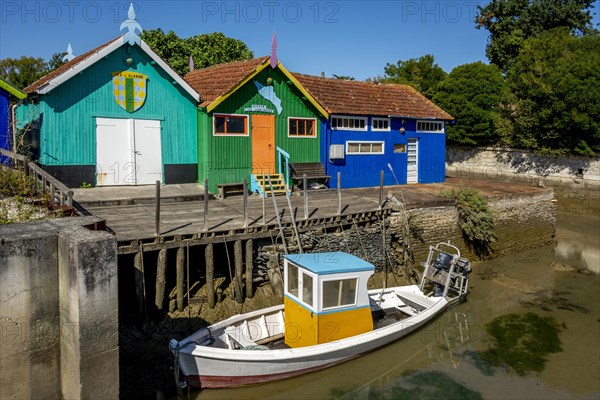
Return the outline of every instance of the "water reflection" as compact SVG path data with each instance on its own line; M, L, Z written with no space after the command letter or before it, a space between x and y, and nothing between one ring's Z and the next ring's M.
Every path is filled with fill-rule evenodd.
M587 269L597 274L600 274L600 227L596 218L592 218L561 213L558 217L555 253L557 261L568 263L578 269Z

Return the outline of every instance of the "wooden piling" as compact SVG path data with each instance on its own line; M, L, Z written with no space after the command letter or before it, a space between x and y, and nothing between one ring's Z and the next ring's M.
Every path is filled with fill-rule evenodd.
M253 241L254 240L250 239L246 241L245 256L246 265L245 272L245 288L247 298L253 298Z
M248 228L248 197L247 180L245 177L243 180L243 223L244 228Z
M206 289L208 300L209 306L211 309L215 307L215 298L214 275L214 263L213 248L213 244L208 244L205 248L205 255L206 277Z
M280 271L278 263L278 255L275 253L270 253L269 256L269 260L267 264L267 273L275 294L279 299L283 299L284 293L283 282Z
M162 310L163 308L166 280L167 251L166 249L159 250L157 261L156 288L155 299L155 304L158 310Z
M235 273L234 280L235 298L238 303L243 303L242 285L243 263L242 244L241 240L236 240L234 243L234 255Z
M185 255L183 247L179 247L177 251L176 264L176 287L177 309L182 312L184 308L184 276L184 263Z
M135 277L134 275L135 285L135 291L138 304L138 309L139 315L145 315L145 300L144 279L143 256L143 252L139 251L141 252L136 253L134 259Z

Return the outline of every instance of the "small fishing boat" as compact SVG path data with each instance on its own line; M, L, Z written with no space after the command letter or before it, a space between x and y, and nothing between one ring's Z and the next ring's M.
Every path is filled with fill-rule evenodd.
M461 257L459 249L449 243L441 243L430 247L420 284L371 290L367 290L367 281L374 272L374 266L364 260L343 252L284 255L284 304L235 316L199 330L181 341L171 339L169 346L175 358L175 376L180 387L217 388L241 386L278 380L326 368L356 357L397 340L428 322L450 305L466 297L468 290L468 276L471 271L469 260Z

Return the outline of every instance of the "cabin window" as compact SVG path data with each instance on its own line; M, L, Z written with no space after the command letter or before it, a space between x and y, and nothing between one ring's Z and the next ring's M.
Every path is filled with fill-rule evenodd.
M313 306L313 278L310 276L304 273L302 273L302 301L307 304L311 306Z
M246 136L248 135L248 115L217 114L213 116L214 124L214 135L223 135Z
M356 304L356 298L357 278L350 279L323 281L323 309L352 305Z
M367 131L367 117L340 116L331 117L331 126L332 130L358 130Z
M316 121L315 119L297 118L288 118L288 137L316 137L316 128L315 130Z
M288 276L287 285L287 292L297 297L298 297L298 267L288 262L287 265L287 278Z
M373 119L372 117L372 130L375 131L390 131L390 119L388 118L378 118L374 117Z
M444 133L444 126L443 122L439 121L417 121L417 132L438 133Z
M372 142L356 141L346 142L346 153L350 155L355 154L384 154L384 142Z

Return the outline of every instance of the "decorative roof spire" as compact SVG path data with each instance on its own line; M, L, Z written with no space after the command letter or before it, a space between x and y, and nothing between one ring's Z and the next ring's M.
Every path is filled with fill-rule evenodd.
M69 42L68 47L66 53L67 53L62 59L63 62L67 62L70 61L75 58L75 57L72 50L71 44Z
M194 63L192 55L190 55L189 62L189 68L190 72L194 70Z
M122 23L120 27L120 31L127 30L124 36L123 40L128 42L131 46L136 43L139 45L141 40L139 36L143 31L141 25L135 20L136 16L135 10L131 2L128 11L128 18ZM135 32L139 30L139 34Z
M273 69L277 67L278 63L277 50L277 42L275 30L273 35L272 42L272 46L270 58L270 64Z

